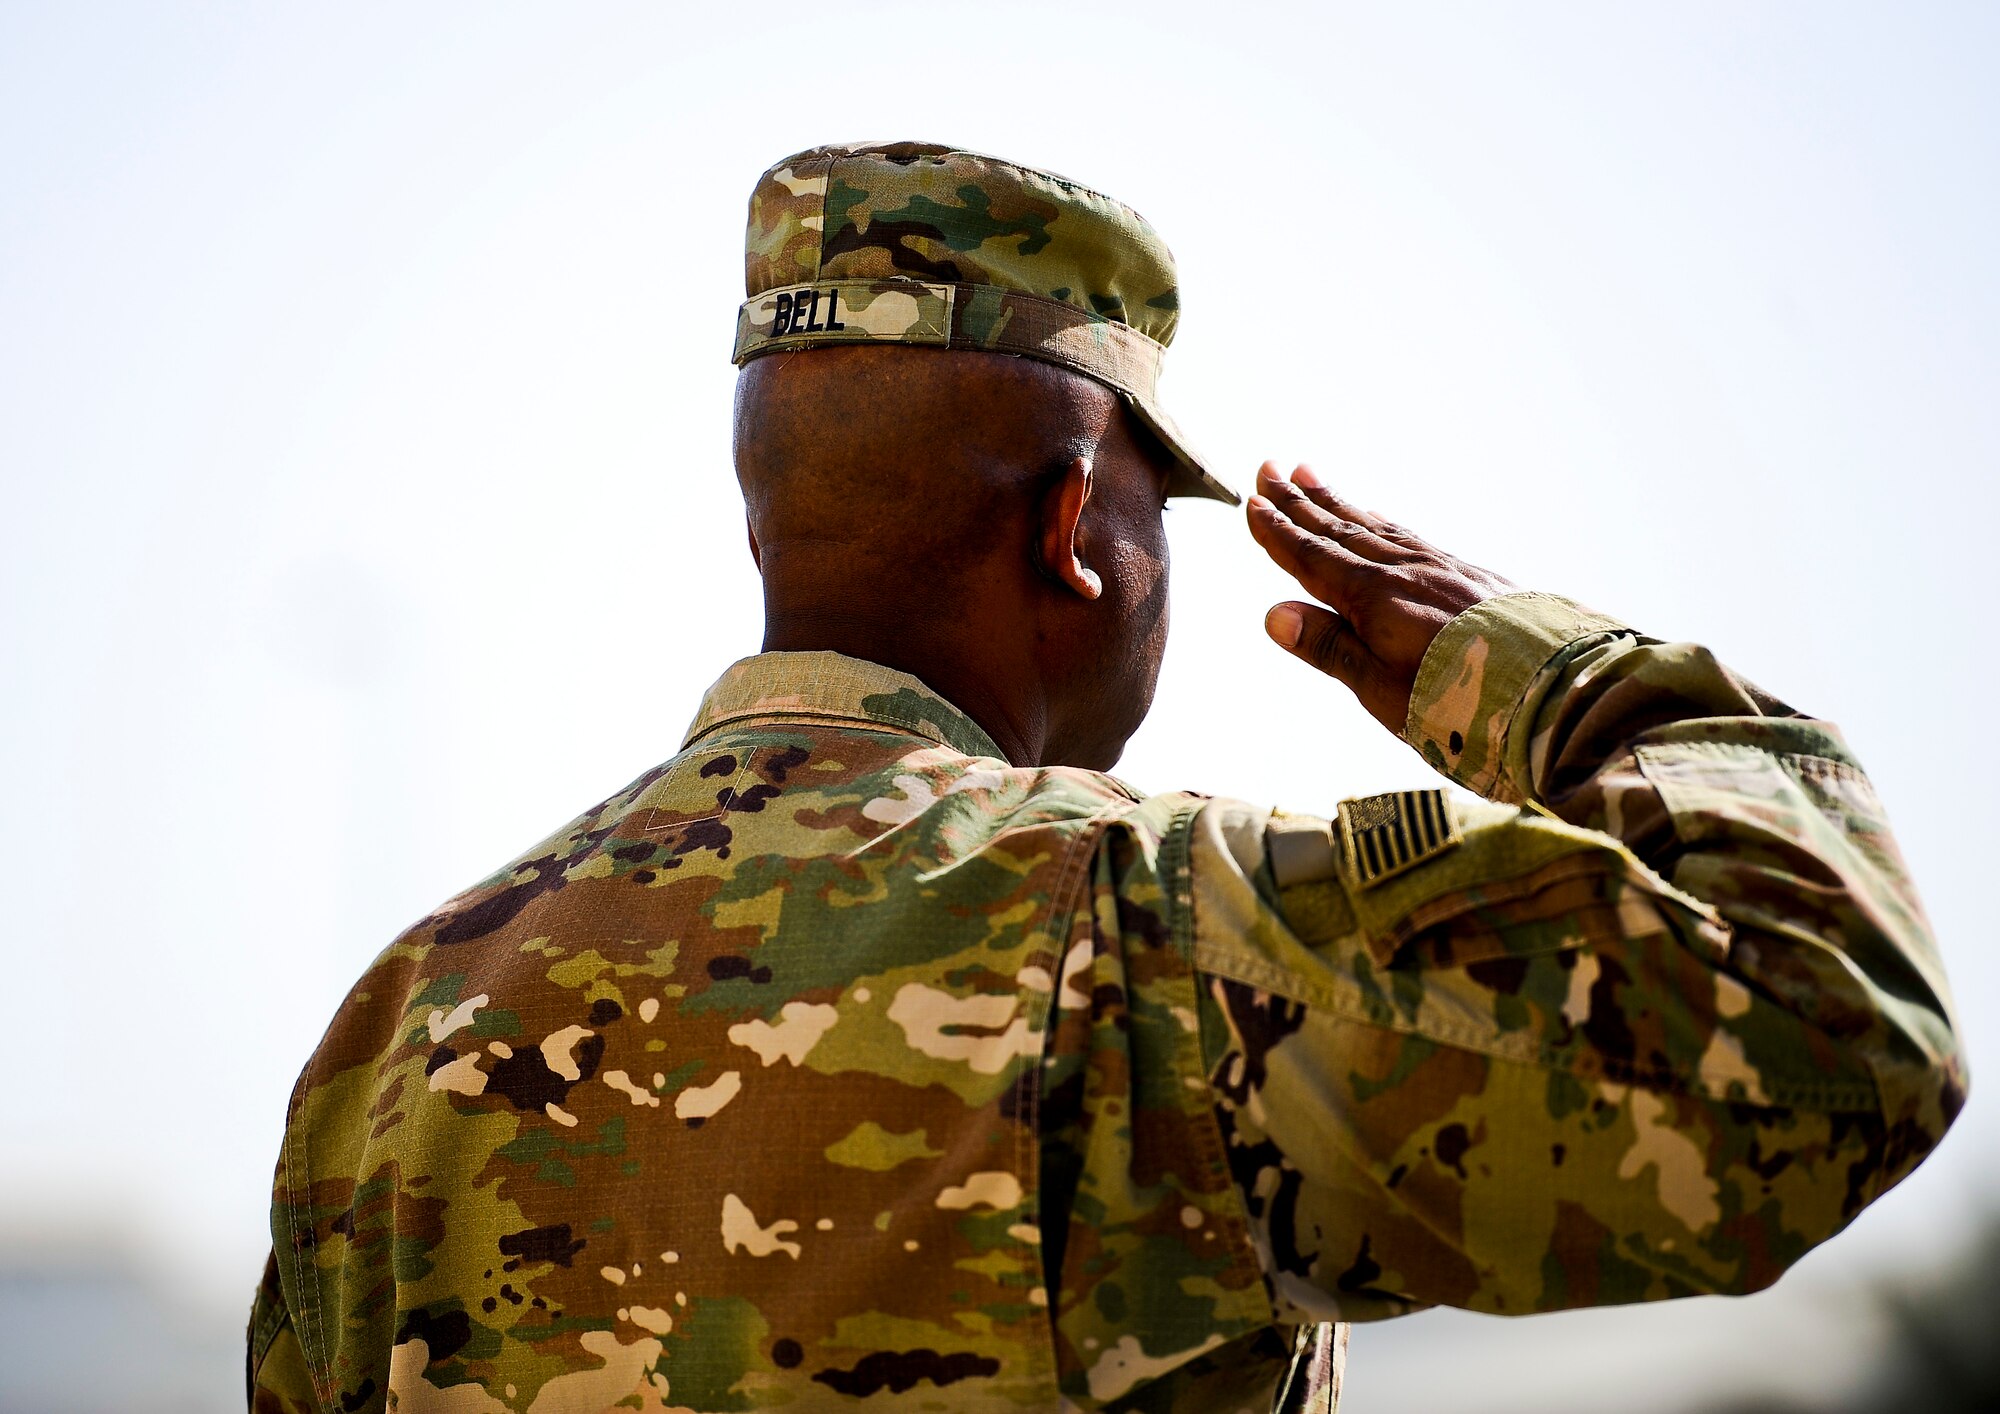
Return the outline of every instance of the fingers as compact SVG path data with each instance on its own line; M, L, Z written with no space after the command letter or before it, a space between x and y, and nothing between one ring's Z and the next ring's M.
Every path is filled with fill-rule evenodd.
M1343 617L1319 606L1295 601L1278 604L1267 613L1265 624L1268 635L1283 648L1352 690L1365 708L1380 719L1395 709L1388 699L1387 671Z
M1340 500L1315 479L1312 487L1296 478L1312 476L1308 469L1300 467L1288 481L1269 462L1259 471L1258 492L1275 505L1285 516L1315 534L1338 541L1363 558L1383 562L1395 562L1406 557L1402 546L1379 532L1372 523L1375 518Z
M1293 471L1291 482L1315 507L1338 520L1361 526L1377 537L1400 545L1421 545L1421 540L1396 524L1347 500L1325 484L1308 466L1302 464Z
M1372 716L1392 731L1403 730L1415 677L1437 632L1465 609L1508 588L1505 581L1448 556L1402 528L1343 499L1302 465L1287 478L1268 462L1258 474L1258 494L1249 499L1248 524L1254 539L1300 586L1330 608L1299 602L1276 605L1266 617L1266 632L1285 649L1349 687Z
M1251 535L1281 569L1298 581L1309 593L1337 607L1348 604L1359 579L1377 568L1374 563L1354 553L1335 539L1313 533L1280 511L1271 501L1260 495L1251 498L1246 512Z

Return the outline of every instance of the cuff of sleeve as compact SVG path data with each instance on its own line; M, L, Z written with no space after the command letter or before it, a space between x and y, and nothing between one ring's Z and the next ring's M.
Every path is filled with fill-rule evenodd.
M1487 798L1512 801L1521 798L1504 771L1506 739L1525 696L1544 668L1577 641L1609 633L1630 631L1626 625L1557 595L1522 591L1489 599L1463 612L1444 627L1430 645L1417 673L1403 737L1432 767L1455 782Z

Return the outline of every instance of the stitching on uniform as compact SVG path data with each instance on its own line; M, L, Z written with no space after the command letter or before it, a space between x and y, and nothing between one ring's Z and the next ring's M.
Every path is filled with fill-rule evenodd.
M250 1374L253 1398L255 1385L261 1378L262 1369L267 1361L271 1347L287 1325L293 1324L289 1310L280 1310L274 1323L267 1314L266 1323L270 1327L253 1338Z
M826 223L833 173L838 159L830 155L826 159L822 185L820 218L818 236L813 246L815 258L814 281L818 280L824 269L825 245L827 237Z
M1687 803L1687 792L1706 788L1699 784L1688 786L1676 779L1672 768L1677 757L1698 756L1731 762L1775 766L1786 780L1801 787L1808 803L1823 821L1830 813L1838 819L1840 812L1812 796L1808 784L1836 781L1865 791L1879 814L1883 807L1873 782L1859 766L1828 757L1800 753L1776 751L1741 742L1668 742L1639 745L1631 752L1641 777L1660 800L1679 843L1695 847L1704 840L1687 832L1699 823L1689 817L1705 813Z
M1676 756L1691 755L1729 759L1747 756L1775 762L1807 777L1828 776L1873 787L1873 782L1858 764L1837 758L1811 753L1774 750L1748 742L1708 741L1667 741L1643 743L1633 747L1633 755L1642 760L1647 757L1669 761Z
M299 1331L309 1377L317 1387L319 1382L315 1367L313 1333L311 1329L312 1299L297 1226L298 1193L294 1185L295 1178L303 1182L309 1196L309 1180L301 1168L297 1157L298 1141L296 1133L304 1118L299 1094L307 1076L303 1072L294 1090L283 1142L287 1183L284 1217L289 1255L299 1278L297 1282L301 1322Z
M1494 1045L1491 1037L1473 1028L1448 1022L1408 1022L1392 1011L1353 1004L1328 988L1300 984L1301 979L1277 965L1252 958L1220 956L1210 949L1199 949L1199 967L1207 973L1265 991L1354 1024L1433 1040L1497 1060L1588 1080L1603 1079L1615 1083L1700 1097L1718 1103L1752 1103L1712 1094L1692 1078L1672 1071L1617 1067L1597 1059L1591 1051L1567 1057L1547 1046L1532 1045L1513 1050ZM1758 1108L1808 1107L1828 1111L1858 1112L1880 1110L1880 1099L1872 1084L1858 1082L1844 1086L1768 1078L1764 1083L1770 1104Z
M977 290L994 289L1007 296L1010 300L1023 301L1057 311L1076 322L1072 327L1089 326L1107 326L1124 331L1164 351L1166 346L1127 321L1111 319L1101 314L1064 301L1002 286L987 285L977 282L946 282L952 289Z
M1015 1133L1015 1168L1023 1180L1032 1184L1036 1197L1034 1215L1039 1226L1046 1198L1039 1174L1041 1081L1058 1014L1056 1003L1062 984L1061 960L1069 952L1076 919L1083 906L1082 881L1109 826L1135 808L1130 801L1104 807L1086 819L1063 862L1051 900L1048 934L1058 939L1055 983L1046 994L1037 993L1029 1005L1037 1009L1043 1041L1042 1054L1024 1068L1017 1086L1023 1122ZM1037 1244L1037 1262L1041 1267L1047 1300L1046 1343L1036 1343L1034 1360L1054 1376L1059 1366L1054 1354L1062 1272L1050 1273L1046 1266L1046 1246ZM1057 935L1054 928L1059 919L1063 930ZM1095 967L1094 948L1090 966Z
M281 1285L280 1300L274 1305L264 1305L260 1313L254 1312L251 1328L251 1370L253 1377L261 1368L276 1337L291 1320L290 1310L283 1303Z
M1436 924L1486 907L1527 899L1557 885L1598 873L1631 885L1659 900L1686 908L1708 922L1728 925L1712 906L1683 893L1639 861L1643 874L1628 868L1621 870L1588 847L1556 858L1529 873L1480 885L1481 897L1475 901L1466 899L1464 889L1415 905L1384 933L1364 930L1394 952L1416 934ZM1613 852L1613 861L1624 862L1626 856ZM1558 946L1545 951L1566 951ZM1689 907L1689 899L1701 907Z
M837 724L865 723L896 726L946 746L959 749L934 722L921 716L884 710L815 706L784 708L749 705L720 712L712 719L704 722L698 714L699 729L691 729L681 745L684 752L706 736L736 721L816 720ZM804 690L808 694L821 692L829 670L843 678L842 687L855 687L857 674L837 662L828 669L816 664L811 669ZM926 685L910 675L882 669L908 681L897 685L903 687L914 683L914 689L965 722L979 735L985 735L982 729Z
M1772 754L1791 765L1803 776L1818 776L1827 775L1868 785L1872 792L1873 782L1859 766L1853 763L1823 756L1785 752Z
M332 1381L330 1354L325 1345L318 1300L316 1243L310 1260L302 1253L297 1221L298 1195L290 1192L285 1207L287 1234L293 1255L301 1308L299 1330L308 1376L324 1399L331 1399ZM310 1140L304 1133L307 1085L313 1069L310 1059L296 1086L284 1142L288 1171L296 1169L302 1183L304 1202L311 1205ZM324 1381L319 1374L313 1348L316 1343L326 1365Z
M954 148L947 155L970 157L1011 172L1018 176L1031 176L1049 181L1075 194L1100 200L1125 212L1150 227L1150 223L1134 209L1117 199L1056 173L1029 167L1005 159L974 151Z
M725 817L733 806L738 788L751 770L757 745L728 748L719 743L713 749L725 749L739 755L740 763L727 788L729 804L719 804L713 811L676 822L654 825L660 812L658 806L650 807L647 822L639 832L643 835L688 827ZM714 723L689 737L659 789L662 796L668 795L674 782L682 777L696 752L696 743L728 724L737 723L753 729L758 721L767 720L753 713L742 717L730 717ZM824 686L823 669L816 665L810 669L804 690L816 696Z
M683 752L692 749L695 743L725 727L734 725L753 726L766 722L815 722L828 725L852 727L856 724L898 730L955 750L960 749L947 739L931 724L921 719L886 713L867 715L840 712L833 709L793 709L765 710L747 709L742 712L722 716L688 739Z
M1069 951L1078 904L1068 901L1073 889L1073 880L1080 875L1079 861L1094 852L1097 817L1093 817L1077 834L1060 868L1049 911L1047 934L1054 940L1056 956L1055 984L1047 994L1035 993L1029 1004L1043 1041L1042 1056L1023 1068L1017 1086L1023 1120L1015 1135L1015 1164L1021 1177L1034 1185L1036 1218L1042 1217L1044 1200L1038 1165L1040 1078L1055 1024L1055 1000L1061 986L1062 959ZM1050 1292L1050 1312L1054 1313L1058 1293ZM1045 1253L1045 1247L1038 1246L1038 1253ZM1044 1283L1049 1279L1044 1267Z
M1229 1208L1225 1219L1242 1237L1232 1258L1232 1267L1255 1277L1255 1286L1264 1296L1267 1323L1276 1321L1269 1278L1258 1255L1254 1232L1241 1190L1229 1163L1227 1149L1215 1112L1215 1095L1209 1082L1208 1059L1199 1021L1203 1003L1202 968L1198 961L1195 891L1193 886L1192 835L1195 820L1209 802L1198 799L1178 810L1163 842L1163 854L1171 848L1169 906L1177 942L1189 972L1197 1025L1192 1041L1205 1092L1197 1127L1205 1161L1227 1180L1222 1190Z
M866 714L841 712L834 709L809 709L770 711L748 708L741 712L722 715L689 736L658 791L664 796L684 773L699 742L728 727L751 729L766 723L812 723L851 728L858 724L880 730L898 731L978 760L984 758L951 742L933 722L909 714L881 711ZM827 669L817 664L810 669L802 690L804 696L823 696L827 683ZM673 824L655 825L660 807L653 806L639 834L644 835L678 827ZM749 771L755 748L743 749L742 762L730 786L731 794ZM729 811L725 808L678 823L681 827L721 817Z
M659 796L663 798L670 796L675 783L685 771L692 753L685 747L658 785ZM671 824L655 825L660 813L660 805L648 806L648 817L638 833L642 836L672 828ZM692 820L683 823L698 823Z
M1526 629L1536 639L1543 640L1547 656L1527 675L1508 710L1497 740L1492 740L1488 760L1482 772L1471 774L1461 783L1469 785L1480 775L1489 775L1496 785L1511 788L1519 799L1538 799L1532 785L1536 762L1532 720L1528 724L1530 740L1523 749L1529 788L1522 791L1509 764L1514 733L1522 727L1523 706L1547 683L1558 681L1575 660L1607 639L1639 636L1630 626L1584 613L1573 618L1560 632L1568 635L1557 647L1546 647L1546 630L1529 616L1514 617L1512 605L1502 608L1499 601L1529 598L1542 602L1561 598L1541 591L1527 591L1517 595L1503 595L1492 601L1502 628ZM1493 792L1479 790L1480 794L1496 799ZM1584 679L1579 679L1572 689L1580 689Z
M311 1135L305 1124L301 1122L299 1144L303 1172L306 1182L306 1211L312 1238L311 1250L313 1279L311 1283L311 1320L315 1330L323 1374L325 1395L329 1400L333 1397L335 1384L332 1347L327 1334L324 1291L321 1286L317 1224L314 1216L312 1178ZM301 1121L305 1119L306 1091L301 1079Z
M710 813L693 816L685 820L658 825L654 824L660 813L660 806L650 806L646 823L639 831L641 836L689 826L720 818L728 812L728 806L719 806ZM694 747L692 739L678 755L673 766L659 784L659 794L663 797L669 796L675 782L681 778L692 761ZM755 748L750 747L741 750L741 763L727 788L733 803L737 787L748 772Z

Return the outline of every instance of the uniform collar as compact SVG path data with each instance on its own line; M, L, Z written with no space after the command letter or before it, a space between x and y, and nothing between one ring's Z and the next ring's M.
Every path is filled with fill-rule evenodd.
M969 756L1007 759L985 731L915 677L871 662L824 651L766 653L739 660L709 689L683 743L683 749L724 724L809 719L864 722L920 736Z

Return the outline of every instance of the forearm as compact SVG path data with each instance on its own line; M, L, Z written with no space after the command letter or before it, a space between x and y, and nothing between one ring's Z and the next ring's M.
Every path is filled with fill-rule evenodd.
M1817 1040L1873 1077L1883 1120L1913 1136L1901 1156L1885 1155L1882 1187L1900 1177L1942 1133L1963 1101L1965 1077L1951 1025L1948 993L1929 928L1875 793L1832 725L1801 716L1691 644L1661 644L1551 595L1508 595L1464 613L1436 637L1418 675L1405 736L1435 767L1491 798L1525 803L1619 840L1642 862L1726 921L1734 936L1720 966L1758 999L1804 1020ZM1758 1032L1753 1009L1739 1029L1748 1056L1779 1042ZM1765 1055L1766 1064L1791 1068L1802 1058Z
M1763 1287L1923 1159L1963 1103L1965 1080L1936 949L1874 792L1831 725L1805 718L1732 674L1699 646L1661 644L1556 596L1525 594L1344 499L1302 469L1288 481L1267 465L1249 512L1252 535L1315 601L1276 605L1266 623L1277 643L1352 689L1364 707L1451 779L1512 809L1454 801L1455 831L1403 871L1363 872L1352 821L1267 825L1267 868L1240 864L1246 850L1214 848L1210 880L1251 873L1233 893L1211 882L1199 957L1214 974L1230 1047L1214 1069L1238 1151L1282 1158L1239 1179L1253 1195L1299 1171L1298 1211L1273 1214L1266 1235L1275 1270L1344 1318L1384 1317L1430 1302L1509 1312ZM1238 1104L1223 1086L1255 1061L1264 1083ZM1319 1252L1286 1254L1285 1236L1318 1233Z

